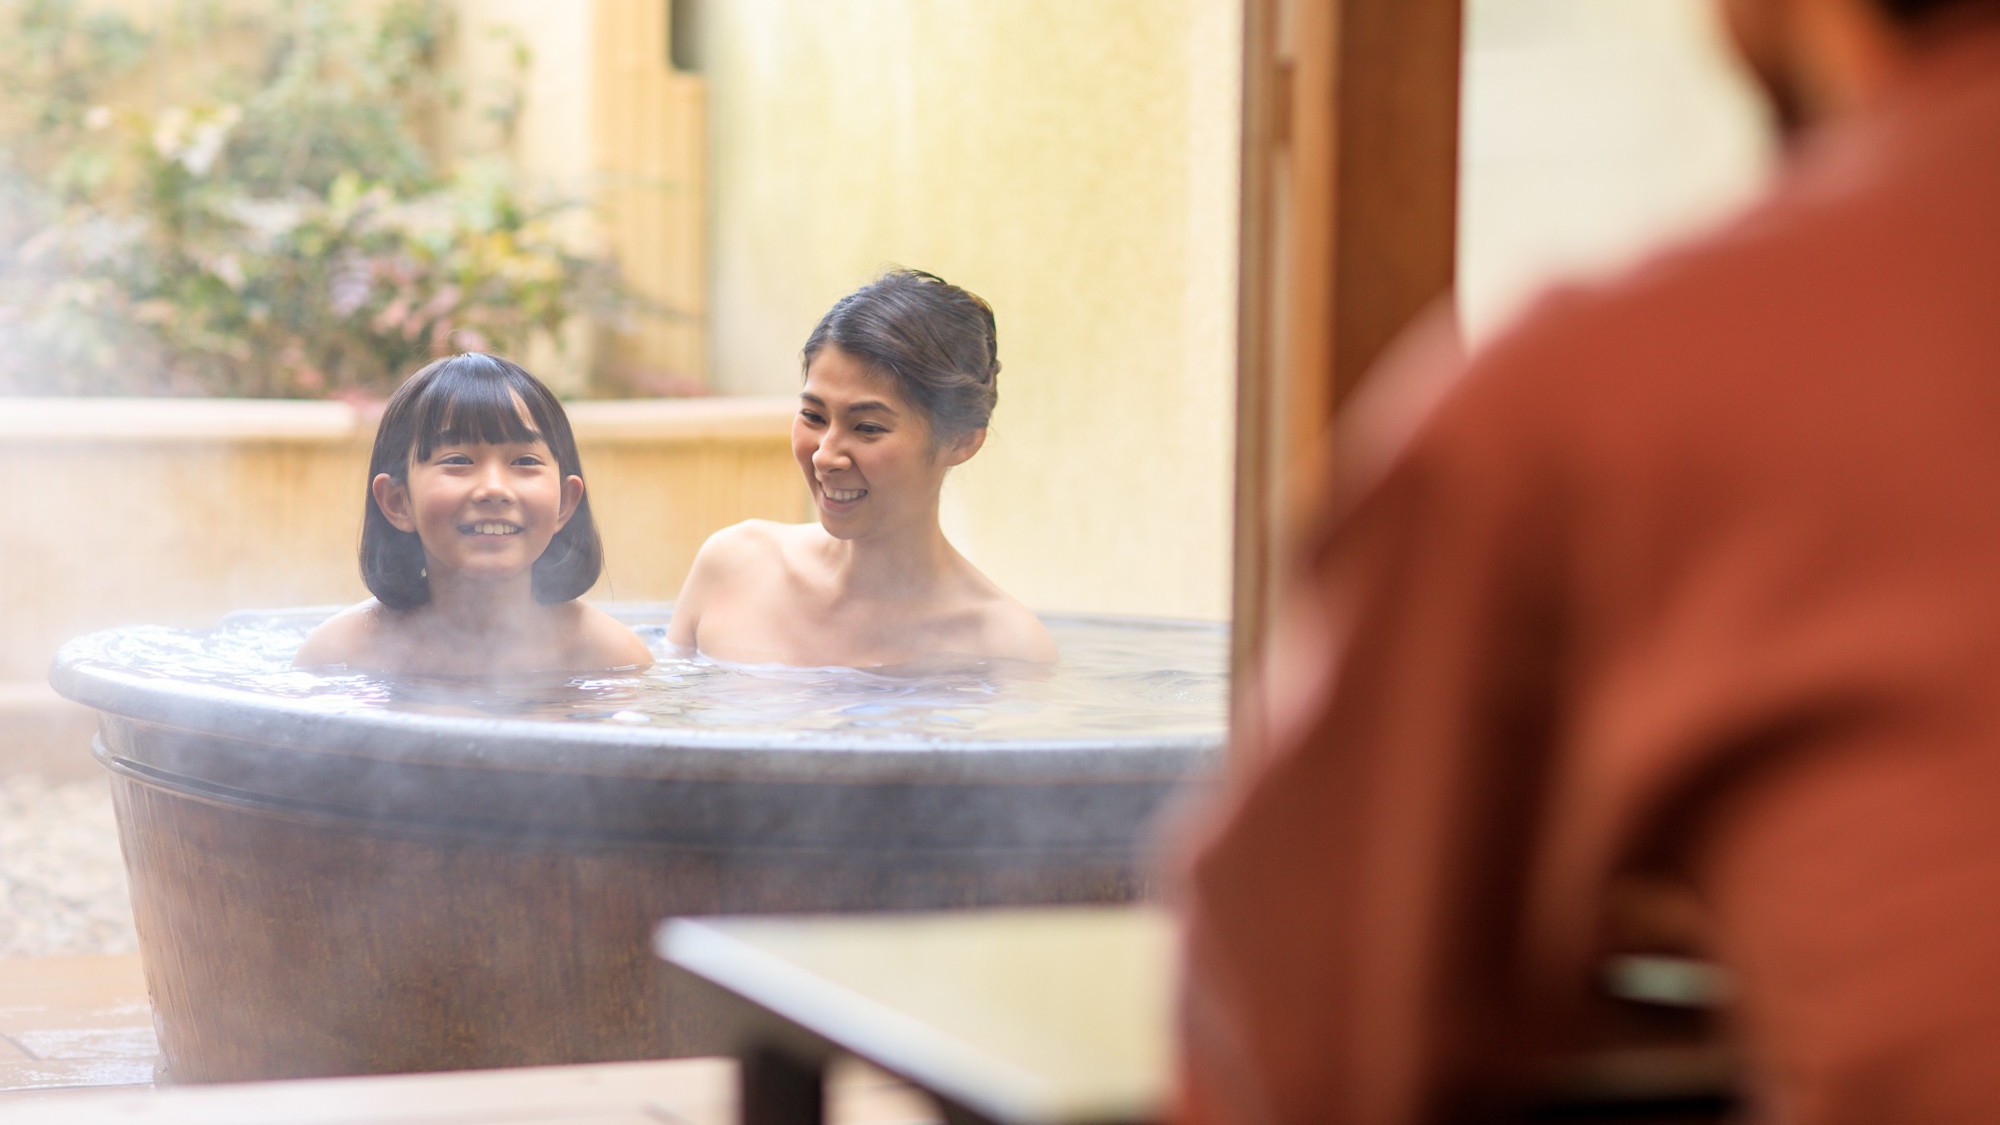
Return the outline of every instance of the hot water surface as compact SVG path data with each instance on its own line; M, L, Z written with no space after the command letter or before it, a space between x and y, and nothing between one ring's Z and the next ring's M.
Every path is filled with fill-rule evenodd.
M1069 740L1137 736L1220 736L1225 723L1227 631L1222 625L1189 622L1048 620L1063 658L1055 668L947 658L915 666L871 670L730 665L668 651L664 617L625 616L651 647L659 662L643 673L485 682L298 671L289 666L293 654L323 613L239 614L212 630L133 628L87 638L67 654L82 670L98 664L132 678L165 680L290 699L311 710L337 712L391 711L626 725L757 736L764 745L838 737L845 743L879 745Z

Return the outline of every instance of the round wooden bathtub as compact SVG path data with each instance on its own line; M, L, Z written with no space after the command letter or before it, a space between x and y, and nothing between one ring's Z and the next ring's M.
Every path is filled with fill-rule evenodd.
M1130 900L1146 892L1148 827L1176 790L1217 764L1220 735L878 747L828 736L769 739L649 726L479 718L387 710L335 713L302 701L150 676L121 668L88 638L63 650L50 677L60 692L101 712L96 755L110 772L144 964L169 1079L223 1081L651 1058L719 1050L698 994L686 993L648 951L652 928L668 915L913 909Z

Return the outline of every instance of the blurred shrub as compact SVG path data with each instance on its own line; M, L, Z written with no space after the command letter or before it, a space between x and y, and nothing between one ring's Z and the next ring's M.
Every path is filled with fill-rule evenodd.
M575 204L528 198L505 155L529 54L516 42L514 80L485 108L499 138L490 151L443 168L428 137L461 96L438 62L452 19L446 0L389 0L364 21L339 0L294 0L264 6L261 20L213 2L181 0L148 29L77 0L0 0L0 394L382 395L432 355L470 349L520 353L539 334L561 343L560 327L577 313L612 321L642 312L606 261L571 250L558 228ZM243 56L244 66L211 66L203 57L225 48Z

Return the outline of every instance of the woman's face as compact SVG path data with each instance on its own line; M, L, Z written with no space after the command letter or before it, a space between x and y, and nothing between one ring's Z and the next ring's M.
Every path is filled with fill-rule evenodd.
M967 459L977 447L977 441L935 447L928 418L897 394L893 384L836 347L821 348L809 366L792 429L793 452L807 480L821 525L837 539L867 538L935 525L942 482L947 469Z

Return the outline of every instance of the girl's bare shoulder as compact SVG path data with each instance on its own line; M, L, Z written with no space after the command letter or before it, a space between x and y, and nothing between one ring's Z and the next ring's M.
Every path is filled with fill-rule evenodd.
M293 666L297 668L332 668L346 666L371 666L379 664L388 629L386 616L394 613L375 599L371 598L335 614L312 630L294 657Z
M580 601L569 602L567 663L572 671L641 670L652 665L654 657L644 641L630 628L603 611Z

